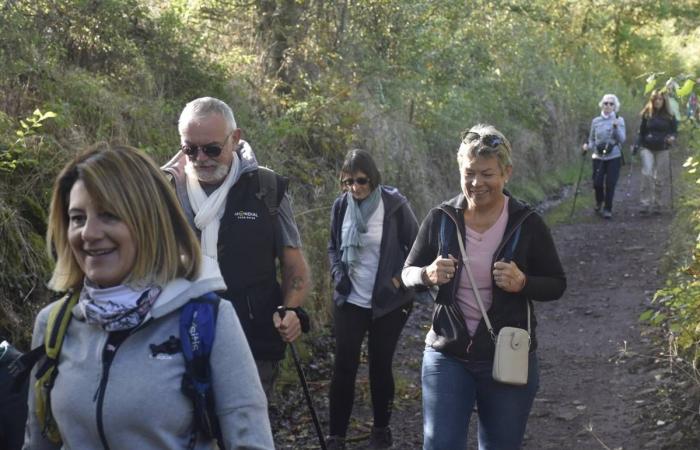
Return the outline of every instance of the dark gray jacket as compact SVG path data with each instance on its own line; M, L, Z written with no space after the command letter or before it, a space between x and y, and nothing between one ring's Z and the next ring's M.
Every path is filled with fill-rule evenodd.
M406 258L412 246L418 231L417 220L407 200L395 187L381 186L381 194L385 210L378 268L372 296L372 318L380 317L404 305L413 299L413 290L405 287L402 283L397 290L391 278L401 279L401 272ZM344 304L351 289L347 269L341 260L342 253L341 246L342 225L348 201L348 193L343 193L334 202L331 214L331 229L328 250L333 288L333 300L339 306Z

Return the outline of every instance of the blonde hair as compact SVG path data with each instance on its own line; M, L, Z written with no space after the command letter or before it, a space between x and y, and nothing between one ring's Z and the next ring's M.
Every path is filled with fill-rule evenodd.
M182 277L192 280L200 273L201 255L199 244L182 211L173 190L164 175L149 156L133 147L98 143L67 164L55 180L49 211L48 228L46 242L49 255L57 260L48 286L57 291L80 288L84 278L84 274L71 250L68 238L69 219L68 210L71 189L79 179L83 182L93 201L107 212L116 216L127 225L136 245L136 256L133 268L122 283L139 285L155 283L162 286L174 278Z
M502 173L505 173L507 167L512 166L512 148L510 143L504 135L492 125L486 124L477 124L462 134L462 141L457 153L457 159L460 169L467 160L479 157L496 157ZM495 142L493 146L490 145Z

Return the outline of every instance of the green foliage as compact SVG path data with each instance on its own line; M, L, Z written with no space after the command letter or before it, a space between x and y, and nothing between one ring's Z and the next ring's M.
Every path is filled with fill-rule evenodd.
M700 130L693 124L686 122L682 128L688 139L688 147L691 154L683 164L684 171L683 184L684 193L680 210L676 218L675 239L679 241L674 252L677 255L665 286L656 293L654 298L655 308L647 310L640 316L640 320L645 321L655 326L665 328L671 336L681 356L688 358L696 369L700 360L700 174L698 170L700 163Z
M26 170L39 163L30 156L28 141L32 138L39 137L39 129L43 126L42 122L48 119L56 117L56 113L50 111L43 113L37 108L30 117L20 121L20 128L15 131L17 139L10 144L8 148L0 151L0 172L12 173L16 170ZM42 145L41 139L36 145Z

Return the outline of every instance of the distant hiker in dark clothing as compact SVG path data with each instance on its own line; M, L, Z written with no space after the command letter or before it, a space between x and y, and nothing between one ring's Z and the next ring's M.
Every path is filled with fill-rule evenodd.
M614 94L605 94L599 103L601 114L592 120L588 141L582 145L583 154L592 149L593 173L593 182L595 193L595 212L601 214L604 219L611 219L614 194L622 163L622 145L626 138L625 122L623 118L617 115L621 104Z
M667 95L654 89L645 107L641 111L641 122L634 150L639 152L641 160L641 173L642 177L640 191L640 199L641 207L640 214L645 215L650 213L657 214L662 213L662 190L668 175L670 160L670 153L669 149L675 142L677 130L677 122L670 110Z
M566 278L548 227L534 210L511 196L504 188L513 171L510 142L491 125L476 125L464 135L457 154L462 193L430 210L421 226L402 273L404 283L410 287L429 287L436 293L432 326L426 337L422 369L424 450L451 450L467 448L469 422L475 407L478 414L478 440L480 449L520 449L528 418L539 384L537 358L536 324L533 301L548 301L560 298L566 287ZM495 381L492 375L495 351L494 336L490 333L482 311L486 311L496 336L505 326L531 330L526 384L516 386ZM462 256L459 238L465 246L466 261Z
M226 288L221 275L211 260L202 260L199 244L187 221L165 176L146 154L131 147L101 144L69 162L55 180L48 221L47 246L57 258L49 288L67 295L43 309L36 318L32 348L49 348L58 336L64 336L51 382L31 379L25 449L138 449L142 450L185 449L274 449L266 401L251 353L233 307L212 293ZM221 445L202 433L203 425L216 421L220 428ZM67 326L55 327L56 320L63 325L63 317L68 319ZM200 354L197 360L186 354Z
M333 287L333 313L336 343L334 370L330 388L330 428L329 449L343 449L354 399L355 383L364 336L368 334L369 378L374 419L369 448L389 448L393 444L389 425L394 396L394 381L392 371L393 356L401 332L412 309L413 290L405 287L401 281L401 271L417 232L417 220L407 200L396 188L381 184L381 176L371 155L367 151L355 149L349 152L341 169L340 182L344 192L334 202L331 214L331 234L328 249Z
M269 399L286 347L285 342L292 342L300 336L305 315L301 307L310 289L310 272L301 249L301 240L287 192L288 180L259 165L251 145L242 139L231 108L221 100L204 96L188 103L181 113L178 125L181 144L180 151L163 169L170 174L180 203L194 231L200 239L204 255L218 263L227 287L221 297L233 303L253 353L264 389ZM277 309L281 304L290 309L281 320ZM277 278L277 262L281 270L281 286Z

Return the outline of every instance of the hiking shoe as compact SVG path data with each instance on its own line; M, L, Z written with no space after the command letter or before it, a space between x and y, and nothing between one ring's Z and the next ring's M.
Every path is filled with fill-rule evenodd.
M326 439L326 446L327 450L345 450L346 448L345 437L337 436L328 436Z
M612 218L612 212L609 210L603 210L602 215L603 218L609 220Z
M392 448L393 442L390 426L385 427L373 427L372 430L368 449L383 449Z

